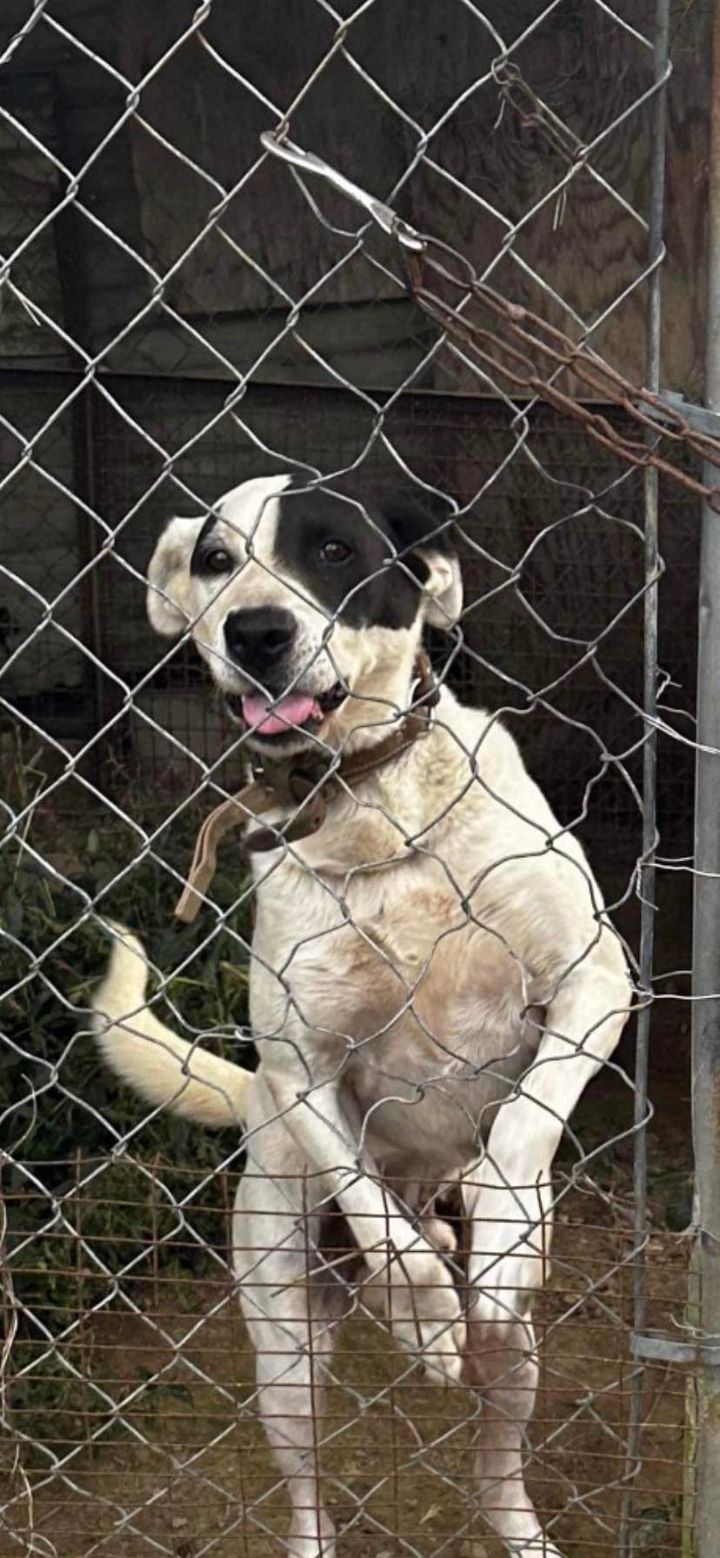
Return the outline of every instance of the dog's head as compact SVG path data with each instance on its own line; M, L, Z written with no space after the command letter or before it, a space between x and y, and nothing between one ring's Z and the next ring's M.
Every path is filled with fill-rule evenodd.
M148 570L148 615L157 632L175 636L188 628L235 717L246 725L253 745L287 754L319 739L335 748L360 728L379 738L406 707L424 621L449 630L459 615L462 600L459 567L448 537L449 519L401 503L379 510L339 493L291 487L289 476L248 480L220 500L209 517L171 519L157 545Z

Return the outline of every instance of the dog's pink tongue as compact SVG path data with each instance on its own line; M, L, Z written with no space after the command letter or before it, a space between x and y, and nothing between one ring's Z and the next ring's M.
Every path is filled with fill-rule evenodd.
M247 694L242 699L243 716L248 726L264 736L286 733L292 726L299 727L303 725L312 717L321 718L321 710L316 700L306 694L292 693L278 700L271 706L270 701L259 694Z

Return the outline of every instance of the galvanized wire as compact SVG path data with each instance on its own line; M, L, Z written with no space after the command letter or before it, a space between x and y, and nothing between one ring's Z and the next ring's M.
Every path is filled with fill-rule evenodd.
M192 935L169 930L197 823L238 787L248 748L210 703L189 645L152 646L141 617L146 565L162 519L177 511L210 516L223 489L282 467L308 490L335 490L349 474L381 497L397 484L453 513L467 588L460 624L435 656L436 676L513 726L559 816L550 847L568 859L567 833L581 830L626 947L640 1019L641 1059L632 1077L625 1049L612 1056L565 1132L552 1198L557 1220L551 1272L536 1304L541 1389L521 1455L552 1554L684 1553L692 1506L693 1431L683 1378L665 1364L639 1371L632 1339L698 1322L687 1296L687 1247L666 1181L684 1197L692 1163L674 1124L649 1137L644 1057L651 1020L666 1035L688 974L682 886L692 868L684 815L697 747L688 694L687 582L695 572L693 499L716 509L720 443L659 392L659 326L667 7L637 17L595 0L567 23L603 29L633 88L598 120L570 71L542 89L544 49L560 47L563 11L555 2L506 19L503 6L449 3L443 28L476 42L477 62L442 55L434 14L411 13L422 68L408 77L377 49L387 23L380 0L350 8L309 0L290 11L268 57L245 47L212 2L144 18L131 6L125 35L105 5L11 3L0 60L9 95L0 115L12 176L2 206L1 327L10 365L0 398L7 536L0 558L9 606L0 608L5 833L0 851L4 935L0 1049L11 1082L0 1094L4 1135L2 1420L10 1448L0 1521L9 1554L292 1555L283 1479L261 1436L252 1349L227 1269L229 1254L248 1268L257 1318L300 1209L330 1219L332 1240L311 1257L342 1276L344 1342L328 1356L341 1315L331 1316L310 1361L332 1386L311 1472L339 1527L338 1557L496 1553L470 1471L472 1438L483 1426L481 1395L428 1383L411 1353L396 1351L349 1263L355 1256L326 1185L278 1171L271 1182L278 1241L244 1250L228 1224L239 1170L254 1184L265 1129L298 1102L217 1141L119 1093L94 1052L88 998L108 951L99 926L110 911L144 932L174 1029L248 1062L247 985L254 889L231 851ZM559 231L582 177L640 247L598 306L564 295L527 245L541 220ZM529 188L519 165L493 188L479 151L455 167L444 134L487 99L496 125L543 147ZM645 383L603 354L603 333L634 299L650 297ZM607 153L630 124L653 167L651 209ZM232 169L213 119L212 97L245 105L254 127ZM663 568L655 536L659 489L669 504L668 629L657 659L655 611ZM304 1107L326 1124L324 1087L305 1057ZM656 889L672 925L658 965L651 926ZM233 312L223 279L214 302L203 265L255 301ZM420 1224L447 1187L430 1183L421 1206L395 1195ZM478 261L462 213L495 235ZM400 1014L417 1013L417 981L404 979ZM31 78L48 83L56 115L32 98ZM184 126L179 98L197 72L199 84ZM350 142L340 86L358 108ZM356 927L384 973L393 960ZM303 1016L282 959L288 1012ZM275 1316L280 1335L293 1341L293 1311ZM327 895L346 913L346 886L330 882ZM590 275L593 258L578 245L577 272ZM543 1221L531 1235L547 1266ZM317 933L301 927L292 956ZM416 856L438 859L418 834ZM263 216L259 238L242 212ZM439 861L459 901L465 890Z

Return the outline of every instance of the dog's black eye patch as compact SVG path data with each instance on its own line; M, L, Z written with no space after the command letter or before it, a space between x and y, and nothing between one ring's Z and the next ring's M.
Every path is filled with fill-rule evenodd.
M297 579L328 613L354 626L376 624L391 627L408 626L412 621L418 609L418 592L408 580L408 593L393 591L389 583L393 551L383 525L369 522L360 508L338 496L319 491L315 493L284 493L280 499L274 548L280 570Z
M279 567L296 578L331 616L337 616L352 626L376 625L394 629L410 627L420 607L420 589L428 574L427 564L413 550L428 536L427 545L435 546L434 534L440 530L434 518L399 504L384 510L364 504L368 518L359 505L327 492L294 493L291 489L280 496L274 549ZM452 550L446 540L437 550Z

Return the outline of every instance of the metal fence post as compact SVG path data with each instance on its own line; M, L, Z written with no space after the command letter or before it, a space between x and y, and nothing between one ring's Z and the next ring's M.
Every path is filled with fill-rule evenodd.
M646 1245L647 1241L647 1155L648 1073L655 920L655 857L657 842L656 774L657 764L657 670L659 546L659 472L649 465L644 472L645 586L643 609L644 682L643 707L648 723L643 751L643 823L642 852L638 876L641 910L640 943L640 986L648 1000L638 1014L636 1036L634 1122L634 1233L635 1243L633 1317L635 1333L641 1333L646 1323L647 1301ZM657 90L653 106L648 223L648 261L653 268L648 283L647 314L646 387L656 394L660 387L661 341L661 269L665 251L663 239L666 166L667 88L669 73L670 0L657 0L655 18L654 73ZM627 1482L623 1498L618 1550L621 1558L631 1551L634 1484L639 1464L643 1398L644 1370L640 1363L633 1374L629 1410L627 1450Z
M694 1144L696 1167L697 1260L700 1280L700 1326L706 1344L720 1335L720 526L717 515L703 503L700 561L695 850L692 1055ZM697 1495L695 1509L695 1558L716 1558L720 1528L720 1368L709 1353L701 1367L699 1382L697 1460ZM710 131L707 330L705 399L709 410L720 412L720 0L713 0L713 70Z

